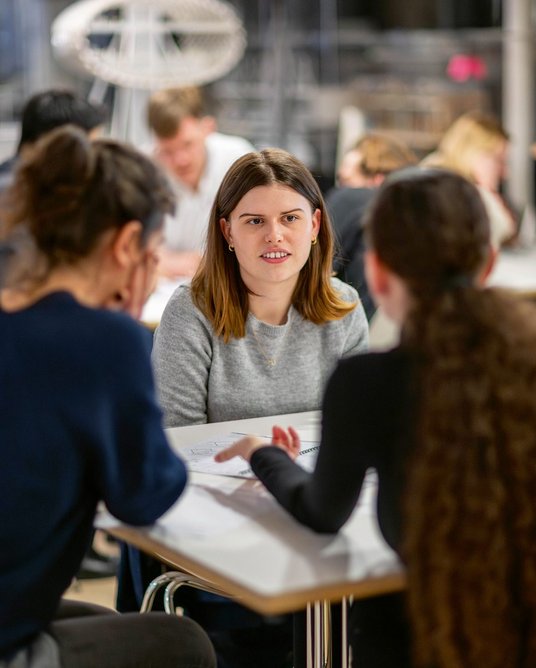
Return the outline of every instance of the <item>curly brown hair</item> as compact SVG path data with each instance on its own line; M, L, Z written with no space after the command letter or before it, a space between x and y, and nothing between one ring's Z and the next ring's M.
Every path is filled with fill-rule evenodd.
M488 257L488 219L477 191L464 177L444 171L411 169L387 181L369 215L369 241L383 263L406 282L413 304L403 330L403 343L418 356L418 401L417 444L408 465L404 503L404 539L401 553L407 564L409 609L412 625L416 666L443 668L482 668L527 667L536 665L536 307L504 290L479 288L476 281Z

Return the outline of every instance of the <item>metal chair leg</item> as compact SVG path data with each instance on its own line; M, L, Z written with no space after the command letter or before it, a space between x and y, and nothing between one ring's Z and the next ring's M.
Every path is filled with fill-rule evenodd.
M140 611L144 613L150 611L153 607L155 596L162 587L165 587L164 596L164 609L167 614L175 614L174 595L176 590L182 586L189 586L207 592L212 593L230 598L225 592L215 587L209 583L184 572L173 571L169 571L154 579L148 586L145 592Z
M185 574L175 571L168 571L151 581L146 590L144 596L140 610L143 613L151 611L156 594L162 587L166 586L176 577L182 576Z

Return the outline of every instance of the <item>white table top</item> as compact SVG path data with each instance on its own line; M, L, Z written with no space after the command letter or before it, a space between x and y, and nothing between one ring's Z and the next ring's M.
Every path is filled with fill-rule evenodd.
M352 517L337 535L319 535L299 524L281 508L258 481L206 474L193 473L186 491L171 510L152 527L142 528L127 527L105 513L98 518L97 525L150 553L163 557L178 567L213 583L230 595L239 597L241 602L264 614L277 614L303 608L308 602L319 599L340 600L344 595L367 596L404 588L404 576L397 556L384 542L378 530L371 497L374 493L374 485L368 485ZM319 413L313 412L292 415L192 426L168 430L172 446L178 450L203 440L236 431L267 435L274 423L294 426L309 437L318 429Z

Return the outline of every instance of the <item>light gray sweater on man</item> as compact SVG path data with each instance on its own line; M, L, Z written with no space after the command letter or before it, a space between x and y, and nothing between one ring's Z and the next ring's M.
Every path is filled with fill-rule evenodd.
M339 358L364 351L368 348L368 324L355 289L334 278L332 282L344 300L357 303L356 308L341 319L318 326L306 320L291 306L286 324L275 326L259 321L250 313L247 319L245 337L225 343L221 337L215 336L211 323L193 303L189 286L180 286L169 301L155 335L153 357L158 391L168 427L299 412L320 409L324 387Z

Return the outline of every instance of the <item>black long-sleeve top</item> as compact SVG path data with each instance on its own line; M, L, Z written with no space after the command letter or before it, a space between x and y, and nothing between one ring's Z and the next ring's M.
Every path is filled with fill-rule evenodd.
M255 451L251 460L252 469L282 506L300 522L319 532L335 532L346 522L355 507L367 468L375 468L378 474L378 520L385 539L396 550L399 544L401 528L401 495L404 485L405 462L413 444L413 427L415 411L415 395L413 390L414 362L411 356L400 347L391 351L360 355L342 360L329 381L323 402L321 443L314 473L306 472L277 447L264 447Z

